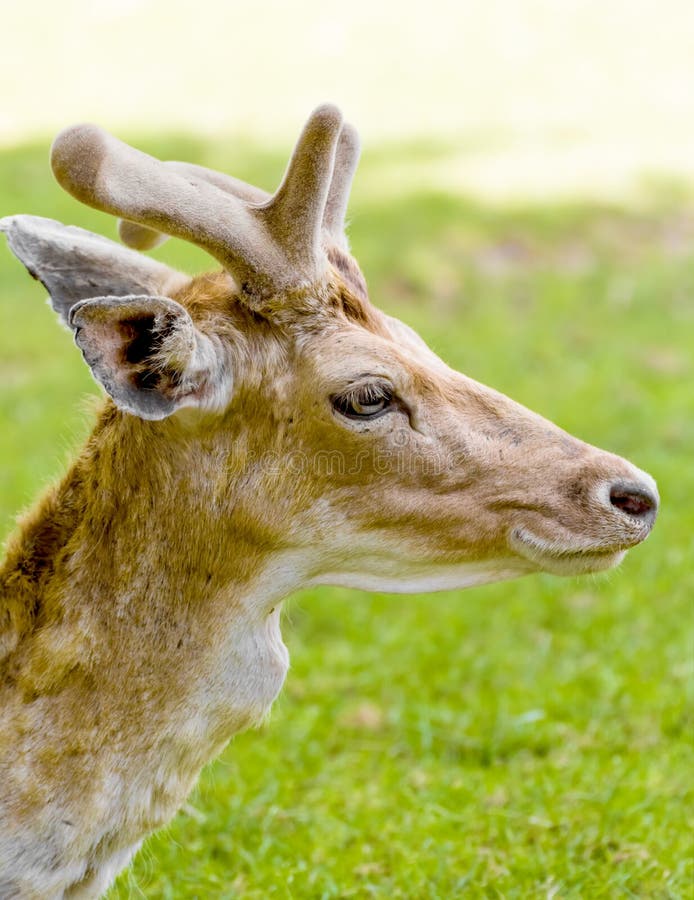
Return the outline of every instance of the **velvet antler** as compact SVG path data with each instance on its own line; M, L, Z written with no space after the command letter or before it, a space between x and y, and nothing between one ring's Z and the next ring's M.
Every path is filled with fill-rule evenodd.
M260 298L285 290L321 281L328 267L322 236L324 226L331 235L342 228L349 184L356 164L358 141L350 126L343 127L341 114L334 106L326 105L314 110L300 136L279 189L269 200L261 191L235 179L197 167L179 163L164 163L130 147L93 125L81 125L63 131L54 142L50 158L58 183L84 203L127 220L122 227L127 241L143 246L141 225L148 229L143 238L153 243L152 232L162 232L196 243L218 259L237 279L247 295Z
M327 237L341 248L346 249L345 218L351 184L359 160L360 148L358 133L354 127L346 123L342 126L335 154L333 173L323 216L323 228ZM240 199L257 206L267 204L272 197L267 192L231 176L198 165L168 160L165 165L173 171L183 176L203 180ZM166 235L147 227L121 219L118 226L120 236L123 242L134 249L147 250L154 248L167 239Z

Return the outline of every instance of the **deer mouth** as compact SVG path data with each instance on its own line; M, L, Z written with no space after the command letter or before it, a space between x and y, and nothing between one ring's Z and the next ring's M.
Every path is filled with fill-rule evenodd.
M557 575L572 575L587 574L606 570L617 566L624 557L629 545L595 546L572 547L564 545L558 540L549 541L521 528L516 528L510 533L509 544L514 551L537 566L540 570Z

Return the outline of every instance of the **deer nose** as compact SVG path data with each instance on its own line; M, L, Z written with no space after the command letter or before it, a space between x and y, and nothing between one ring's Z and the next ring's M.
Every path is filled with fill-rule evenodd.
M619 481L612 484L609 496L611 505L627 516L650 527L655 520L659 501L655 491L643 484L632 482Z

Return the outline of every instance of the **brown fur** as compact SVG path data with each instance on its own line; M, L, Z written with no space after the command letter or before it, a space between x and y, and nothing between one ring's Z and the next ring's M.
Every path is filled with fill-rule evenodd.
M22 898L97 897L126 863L143 837L169 820L188 794L202 766L216 755L234 733L262 719L281 686L289 661L279 633L280 601L299 586L327 583L405 591L445 589L545 570L562 574L606 569L649 533L657 504L653 481L625 461L574 439L544 419L445 366L413 331L372 307L355 260L332 247L327 278L248 298L225 272L188 280L156 270L156 282L184 285L170 297L83 298L84 278L60 308L87 360L116 398L103 402L93 431L65 477L19 522L0 572L0 896ZM371 383L387 383L391 398L381 416L348 415L335 400ZM122 400L160 392L171 408L154 407L154 421L128 413ZM35 258L31 235L57 231L31 222L17 225L23 255ZM616 483L641 511L627 514L609 499ZM131 258L123 257L128 272L140 272Z
M255 708L219 697L206 712L203 735L179 735L182 712L195 705L202 685L218 685L222 635L231 640L256 580L283 554L293 552L312 560L296 582L349 579L363 566L392 575L394 566L415 576L431 567L508 558L507 529L529 515L555 519L555 528L624 546L636 538L599 522L589 486L606 474L629 473L627 464L585 446L500 396L418 356L416 346L394 338L391 323L336 276L323 294L295 295L292 315L254 312L239 300L227 275L200 276L175 297L190 313L197 327L222 339L233 350L235 391L228 408L218 415L188 411L151 423L121 412L107 399L88 442L66 476L19 525L0 573L2 631L0 760L2 783L12 791L14 829L38 834L60 861L82 856L90 861L79 880L168 819L189 790L201 766L236 732L263 713L275 690ZM387 430L346 427L335 418L327 399L335 387L385 365L410 412L395 412ZM109 780L138 784L166 753L174 758L175 778L156 781L147 803L129 812L115 833L102 799ZM307 469L291 473L262 464L269 453L279 461L298 453ZM433 436L449 465L429 471L417 463L431 458ZM322 452L342 461L342 471L314 464ZM61 827L47 811L59 801ZM30 776L8 761L22 758ZM395 460L393 471L383 472L383 460Z

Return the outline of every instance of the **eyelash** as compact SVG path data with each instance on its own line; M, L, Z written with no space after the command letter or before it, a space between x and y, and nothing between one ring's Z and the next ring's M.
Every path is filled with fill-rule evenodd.
M389 411L392 407L393 392L389 385L381 383L369 383L352 389L345 393L332 398L333 407L342 415L353 420L368 420L377 418ZM366 408L375 407L370 411Z

